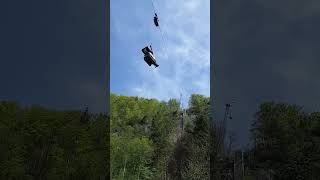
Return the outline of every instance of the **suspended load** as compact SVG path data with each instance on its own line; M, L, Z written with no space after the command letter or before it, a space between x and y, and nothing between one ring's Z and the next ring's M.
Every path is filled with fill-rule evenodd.
M160 66L156 63L156 60L153 54L152 48L150 45L150 49L147 45L146 47L142 49L142 51L144 54L144 59L146 63L150 66L151 66L152 64L156 67Z
M157 14L155 13L154 19L154 23L157 28L159 25L159 20Z

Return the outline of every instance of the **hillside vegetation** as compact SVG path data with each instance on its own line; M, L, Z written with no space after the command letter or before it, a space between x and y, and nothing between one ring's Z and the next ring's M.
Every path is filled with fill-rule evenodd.
M189 108L185 110L181 109L178 101L174 99L165 102L161 102L157 100L134 97L118 96L112 93L111 98L111 171L112 179L196 179L208 179L209 171L209 155L208 151L209 135L209 98L199 95L191 95L189 103ZM179 129L181 115L183 112L184 130Z
M109 173L109 130L107 116L99 114L83 116L83 113L79 111L60 111L50 110L39 106L35 106L24 108L14 102L0 101L0 179L4 179L9 180L13 179L34 180L46 179L50 180L63 179L104 179L108 177Z

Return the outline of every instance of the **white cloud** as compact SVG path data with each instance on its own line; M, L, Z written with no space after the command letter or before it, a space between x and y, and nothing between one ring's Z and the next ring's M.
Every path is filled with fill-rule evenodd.
M138 63L134 65L137 70L138 74L137 78L142 79L132 89L131 95L135 95L150 98L156 98L162 100L167 100L170 98L179 98L181 92L185 98L189 97L192 93L197 93L209 96L210 90L210 10L209 6L210 0L165 0L163 1L154 1L160 21L161 29L163 33L163 38L159 32L156 40L161 43L156 46L161 46L161 50L155 51L155 55L160 66L158 68L150 67L145 64ZM145 30L149 33L155 33L151 30ZM139 21L145 21L145 16L144 19L139 19ZM141 36L146 35L141 32ZM182 100L186 103L187 99Z
M158 53L158 63L160 64L159 69L154 69L151 66L151 72L144 69L150 67L146 66L139 66L143 82L135 87L133 94L149 98L155 98L163 100L166 100L170 98L179 98L181 92L185 97L189 97L191 93L197 93L209 96L210 88L210 50L209 43L210 39L209 18L209 1L190 0L186 1L179 0L175 1L167 0L162 3L166 3L167 7L172 7L167 9L163 8L161 12L160 21L165 25L162 29L164 33L166 48L162 48ZM170 71L169 75L166 71ZM184 99L185 103L188 100Z

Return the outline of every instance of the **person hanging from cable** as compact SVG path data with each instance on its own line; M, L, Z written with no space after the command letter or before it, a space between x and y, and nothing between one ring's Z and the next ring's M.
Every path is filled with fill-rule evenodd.
M154 23L157 28L159 25L159 20L157 14L155 13L154 19Z
M146 47L142 49L142 51L144 54L144 59L145 61L149 66L154 65L156 67L160 66L156 63L156 61L155 57L153 53L152 47L150 44L150 49L147 45Z

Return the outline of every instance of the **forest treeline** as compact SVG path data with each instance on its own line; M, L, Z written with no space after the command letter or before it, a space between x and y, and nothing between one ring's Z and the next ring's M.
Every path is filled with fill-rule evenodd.
M111 94L111 166L111 173L112 179L122 180L125 179L131 180L136 179L209 179L209 108L210 110L209 98L204 96L195 94L190 97L188 109L181 109L179 100L173 99L166 102L153 99L147 99L135 97L120 96ZM179 136L179 126L181 122L181 113L184 118L184 127L182 135Z
M251 137L253 146L248 153L252 155L252 160L249 164L248 168L255 171L257 173L262 170L269 173L269 174L273 179L286 180L291 180L295 179L304 180L320 180L320 112L306 113L301 106L278 103L268 102L261 104L253 122L251 132Z
M112 179L164 179L175 178L192 179L199 177L206 180L209 172L208 145L209 111L209 98L199 95L191 95L189 109L181 109L179 102L173 99L166 102L157 100L134 97L119 96L111 94L110 118L102 114L92 114L81 111L59 111L37 106L24 107L15 102L0 101L0 179L109 179L109 173ZM181 113L184 117L184 129L179 131ZM109 122L111 126L111 134L109 130Z
M39 106L25 107L21 107L18 103L5 101L0 102L0 179L7 180L40 180L44 179L48 180L67 179L89 179L107 179L109 175L109 129L107 116L103 114L87 115L80 111L57 111L44 108Z
M215 170L211 171L213 179L224 179L233 180L231 179L248 180L320 180L320 112L308 113L300 106L282 103L266 102L260 105L258 111L255 113L250 132L251 144L245 151L234 149L232 153L225 156L220 156L216 153ZM221 158L222 162L217 159L217 157Z
M111 94L110 118L103 114L93 114L80 111L57 111L38 106L23 107L16 102L0 101L0 179L102 179L108 179L110 175L113 180L158 179L209 179L211 165L211 176L217 179L226 179L223 174L229 167L233 174L233 179L257 179L290 180L294 179L309 180L320 180L320 112L306 113L302 107L294 105L269 102L261 104L254 118L251 128L251 144L244 153L243 171L239 170L236 174L236 161L242 158L234 158L237 153L235 149L225 157L221 156L215 145L218 134L214 129L210 129L210 97L194 94L190 96L188 107L184 109L180 107L180 102L175 99L164 101Z

